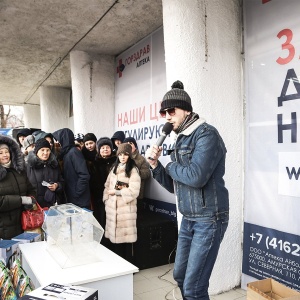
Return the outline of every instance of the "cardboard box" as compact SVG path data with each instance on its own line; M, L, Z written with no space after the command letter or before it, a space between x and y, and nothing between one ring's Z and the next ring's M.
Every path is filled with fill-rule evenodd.
M20 258L20 253L19 248L18 246L20 242L19 241L7 240L0 240L0 259L2 259L6 265L11 258L11 261L15 260L16 258Z
M12 238L12 240L17 241L19 241L21 243L29 243L34 242L41 241L41 234L37 233L29 232L25 232L21 234Z
M265 279L249 283L248 282L247 289L247 300L277 300L281 299L288 300L300 300L300 293L295 290L292 289L285 286L285 285L281 284L273 279L269 278Z
M46 286L37 289L18 299L25 299L29 300L34 299L43 299L50 300L57 299L80 300L98 300L98 291L95 289L84 287L69 285L64 285L53 283Z

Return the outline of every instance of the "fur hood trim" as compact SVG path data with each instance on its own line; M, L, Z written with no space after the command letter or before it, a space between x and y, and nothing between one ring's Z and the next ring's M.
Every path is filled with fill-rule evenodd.
M52 153L51 152L49 158L47 161L43 161L37 157L37 155L32 151L30 151L28 155L27 164L31 167L37 169L43 168L46 164L47 165L54 169L58 167L58 163L54 154Z
M25 166L24 157L18 144L14 139L8 136L0 135L0 144L4 144L8 145L10 153L11 159L11 168L13 168L19 173L23 172L25 170ZM0 163L0 181L7 176L7 171L5 167L3 167Z

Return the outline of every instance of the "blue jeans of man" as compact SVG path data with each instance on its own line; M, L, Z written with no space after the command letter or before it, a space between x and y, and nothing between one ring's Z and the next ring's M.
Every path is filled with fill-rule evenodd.
M184 300L209 300L208 290L211 273L217 257L218 251L228 225L228 219L222 220L218 220L215 218L207 218L197 222L188 220L183 217L181 224L178 240L175 262L173 276L181 291Z

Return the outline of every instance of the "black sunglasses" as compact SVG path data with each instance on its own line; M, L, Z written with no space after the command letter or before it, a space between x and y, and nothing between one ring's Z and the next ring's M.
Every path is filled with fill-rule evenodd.
M166 112L167 114L167 111L170 116L174 116L175 114L175 112L176 108L169 108L160 112L161 117L165 118L166 116Z

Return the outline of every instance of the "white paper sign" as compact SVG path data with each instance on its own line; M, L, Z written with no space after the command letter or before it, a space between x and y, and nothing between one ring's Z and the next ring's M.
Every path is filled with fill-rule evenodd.
M279 171L278 194L283 195L295 197L300 197L300 152L287 152L283 153L279 153L278 160Z

